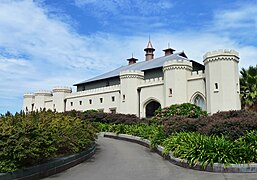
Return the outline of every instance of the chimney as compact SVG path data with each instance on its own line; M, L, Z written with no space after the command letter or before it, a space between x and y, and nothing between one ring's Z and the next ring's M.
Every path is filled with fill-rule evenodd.
M165 56L167 56L173 54L173 53L175 50L176 49L168 48L163 50L165 52Z
M146 52L145 57L146 55L146 61L151 60L154 58L154 54L153 53L155 50L152 45L151 40L150 42L150 38L149 37L149 41L146 48L143 50Z
M129 65L131 65L137 63L135 62L139 60L138 59L134 58L132 54L132 57L128 59L127 58L128 64Z

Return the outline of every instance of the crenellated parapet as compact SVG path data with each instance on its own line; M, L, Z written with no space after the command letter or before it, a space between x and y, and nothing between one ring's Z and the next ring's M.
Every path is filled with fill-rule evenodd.
M152 86L164 84L162 83L164 82L162 77L158 77L160 78L155 78L147 79L143 81L140 83L140 87L148 86Z
M35 94L33 93L24 93L23 97L26 98L34 98L35 96Z
M176 70L174 69L180 70L184 69L190 71L192 71L192 62L191 62L187 60L170 60L172 61L168 61L164 63L163 68L163 72L171 70Z
M129 70L127 71L122 71L120 74L120 79L135 78L140 79L144 79L144 72L136 70Z
M205 78L205 74L204 70L200 70L198 71L193 71L191 72L191 76L189 76L188 80L193 80L203 78Z
M53 91L53 93L59 92L70 93L72 92L72 89L70 87L62 86L57 86L55 87L54 87L52 91Z
M39 90L35 92L34 91L35 96L52 96L52 92L47 90Z
M219 61L221 60L230 61L234 61L239 62L239 53L237 51L233 50L226 50L228 49L222 50L223 49L219 50L208 52L203 56L204 62L203 60L204 64L205 64L209 62Z

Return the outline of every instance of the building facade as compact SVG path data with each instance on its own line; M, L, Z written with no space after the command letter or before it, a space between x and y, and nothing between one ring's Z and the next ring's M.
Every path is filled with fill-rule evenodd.
M36 110L49 109L59 112L68 111L73 109L83 111L91 109L95 109L106 112L115 113L135 114L140 117L152 117L156 108L169 106L173 104L179 104L187 102L195 104L199 106L210 114L220 111L233 110L237 110L241 108L239 92L239 74L238 70L239 54L233 50L220 50L206 53L203 57L203 65L197 62L189 59L184 52L174 53L174 49L170 48L163 50L165 54L162 57L154 58L154 49L150 40L144 50L146 53L146 60L139 62L133 57L128 60L128 65L76 84L77 92L72 92L71 88L67 87L56 87L49 91L40 91L24 94L24 111L28 112Z

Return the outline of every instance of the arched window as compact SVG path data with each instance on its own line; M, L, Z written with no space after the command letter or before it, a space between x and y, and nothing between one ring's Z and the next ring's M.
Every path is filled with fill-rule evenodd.
M156 114L154 114L157 109L161 107L160 103L159 103L156 101L153 101L149 102L146 106L145 112L146 114L146 118L149 118L154 116Z
M206 110L206 107L205 102L202 96L198 94L198 95L195 96L194 100L194 104L200 107L201 107L202 110Z

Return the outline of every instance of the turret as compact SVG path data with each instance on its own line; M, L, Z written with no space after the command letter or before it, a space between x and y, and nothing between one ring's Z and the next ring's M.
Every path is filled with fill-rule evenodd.
M52 93L50 91L44 90L39 90L41 91L37 91L33 94L35 94L34 109L32 110L35 110L42 111L45 107L46 109L45 102L48 98L52 96Z
M241 109L241 106L239 92L239 74L238 70L239 56L238 52L231 50L219 50L217 51L209 52L204 55L204 60L206 79L207 106L207 111L211 114L220 111L233 110L237 110Z
M154 59L154 53L155 49L154 49L152 44L150 40L150 37L147 45L147 47L143 50L147 53L145 54L146 58L146 61Z
M70 94L72 91L70 87L54 87L53 90L53 110L57 111L58 112L64 112L66 109L66 103L65 99L66 95Z
M173 61L168 61L164 63L163 69L164 77L164 106L168 106L172 104L179 104L187 102L187 79L191 74L192 68L192 64L190 61L184 60L171 60Z
M120 101L121 99L120 106L120 112L122 113L133 114L137 114L135 115L139 116L139 93L137 89L139 84L143 81L144 77L144 72L140 71L124 71L120 73L120 82L121 88L120 97L121 95Z
M35 94L33 93L25 93L23 97L24 98L23 101L23 108L24 112L30 112L34 110L35 96Z

